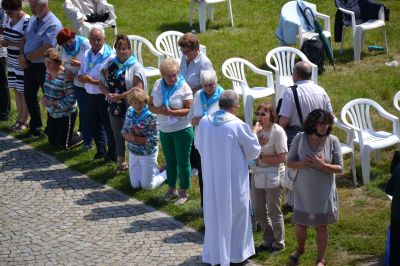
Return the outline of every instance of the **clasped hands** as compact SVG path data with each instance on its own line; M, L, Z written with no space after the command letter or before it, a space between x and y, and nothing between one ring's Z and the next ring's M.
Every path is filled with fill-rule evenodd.
M318 154L314 155L307 155L301 162L303 163L303 167L313 167L318 169L322 169L325 165L325 164L322 152Z

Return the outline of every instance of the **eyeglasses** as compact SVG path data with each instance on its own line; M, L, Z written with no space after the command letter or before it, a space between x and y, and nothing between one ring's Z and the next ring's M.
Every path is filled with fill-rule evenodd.
M182 54L186 54L190 52L191 50L188 48L184 49L180 48L180 52L181 50Z
M269 113L265 112L256 112L256 114L255 112L256 116L265 116Z
M118 48L117 51L121 52L125 52L129 51L129 48L123 47L122 48Z
M204 84L203 87L210 87L215 85L215 83L211 83L207 84Z

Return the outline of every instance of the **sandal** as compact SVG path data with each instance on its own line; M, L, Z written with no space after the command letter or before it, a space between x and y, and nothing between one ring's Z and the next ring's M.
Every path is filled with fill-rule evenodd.
M178 200L175 200L177 201L173 204L176 205L177 205L177 206L185 204L187 202L188 198L187 196L179 196Z
M289 261L287 265L289 266L293 266L298 265L299 259L302 254L304 254L305 250L304 249L300 249L297 247L295 251L289 256Z
M321 260L316 260L316 266L319 266L317 265L321 264L325 266L327 265L325 261Z
M17 121L10 127L10 131L14 132L18 132L20 129L20 124L22 124L18 121Z
M162 198L164 202L168 202L169 201L173 198L177 197L178 195L179 194L175 191L167 191L163 197L164 198Z
M23 131L24 130L28 128L28 123L26 123L20 122L19 125L19 130Z
M118 171L124 171L128 170L129 166L128 165L126 162L123 162L119 164L117 168Z

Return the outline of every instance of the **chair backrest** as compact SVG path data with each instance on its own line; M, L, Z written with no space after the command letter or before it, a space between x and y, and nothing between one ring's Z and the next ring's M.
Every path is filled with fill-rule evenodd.
M174 31L167 31L162 33L157 37L156 42L156 46L157 50L158 50L168 58L174 58L179 60L181 58L182 54L179 48L178 43L179 38L184 35L182 32Z
M238 94L242 94L243 86L248 86L247 83L244 70L246 65L252 64L248 61L244 59L240 58L230 58L225 61L222 66L222 71L225 77L226 77L232 81L234 91L238 93Z
M147 47L151 53L158 57L158 68L160 64L163 58L163 57L162 53L156 50L150 41L143 37L136 35L128 35L128 39L129 39L131 43L131 47L132 51L135 55L138 61L144 66L143 62L143 58L142 51L143 46L147 46Z
M370 131L374 131L371 120L371 116L370 113L371 107L378 111L383 109L378 103L370 99L360 98L361 99L356 99L349 102L342 108L341 113L341 119L343 123L354 128L362 130Z
M318 84L318 67L309 60L304 53L297 49L292 47L283 46L279 47L273 49L267 53L266 58L266 63L268 67L272 69L275 73L275 80L279 80L279 77L286 76L292 76L293 72L294 65L299 61L305 61L310 63L312 67L312 75L311 80L313 80L315 84Z
M400 98L400 91L398 91L395 95L393 101L395 107L399 112L400 110L399 102Z

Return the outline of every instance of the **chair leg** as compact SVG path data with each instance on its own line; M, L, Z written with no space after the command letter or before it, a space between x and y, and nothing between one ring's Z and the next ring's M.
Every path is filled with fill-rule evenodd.
M253 106L254 98L252 97L247 96L246 98L243 98L244 104L244 111L245 121L248 125L252 126L253 122L252 120L253 116Z
M114 36L117 36L118 34L116 22L112 25L112 27L114 31Z
M190 28L191 26L192 28L193 23L193 19L194 7L194 1L196 0L191 0L190 5L189 21Z
M203 0L202 2L199 2L198 7L199 18L199 22L200 32L203 33L205 32L206 28L206 4Z
M343 47L345 35L345 31L346 27L343 27L342 30L342 35L340 47L340 54L343 54Z
M353 183L356 188L358 185L356 173L355 157L354 153L351 153L351 167L353 179Z
M386 28L385 26L383 27L384 31L384 42L385 52L388 53L387 39Z
M233 15L232 10L231 2L232 1L228 0L228 6L229 14L231 22L232 27L234 27Z
M375 150L374 153L374 160L375 162L379 162L381 159L381 151L379 150Z
M364 148L362 151L360 148L361 165L362 169L362 173L363 181L364 185L370 182L370 151L368 148Z
M353 42L354 56L354 60L356 61L360 60L361 55L362 37L362 29L356 28L355 32L353 36Z
M208 19L209 21L213 21L214 17L214 5L210 4L206 7L208 7Z

